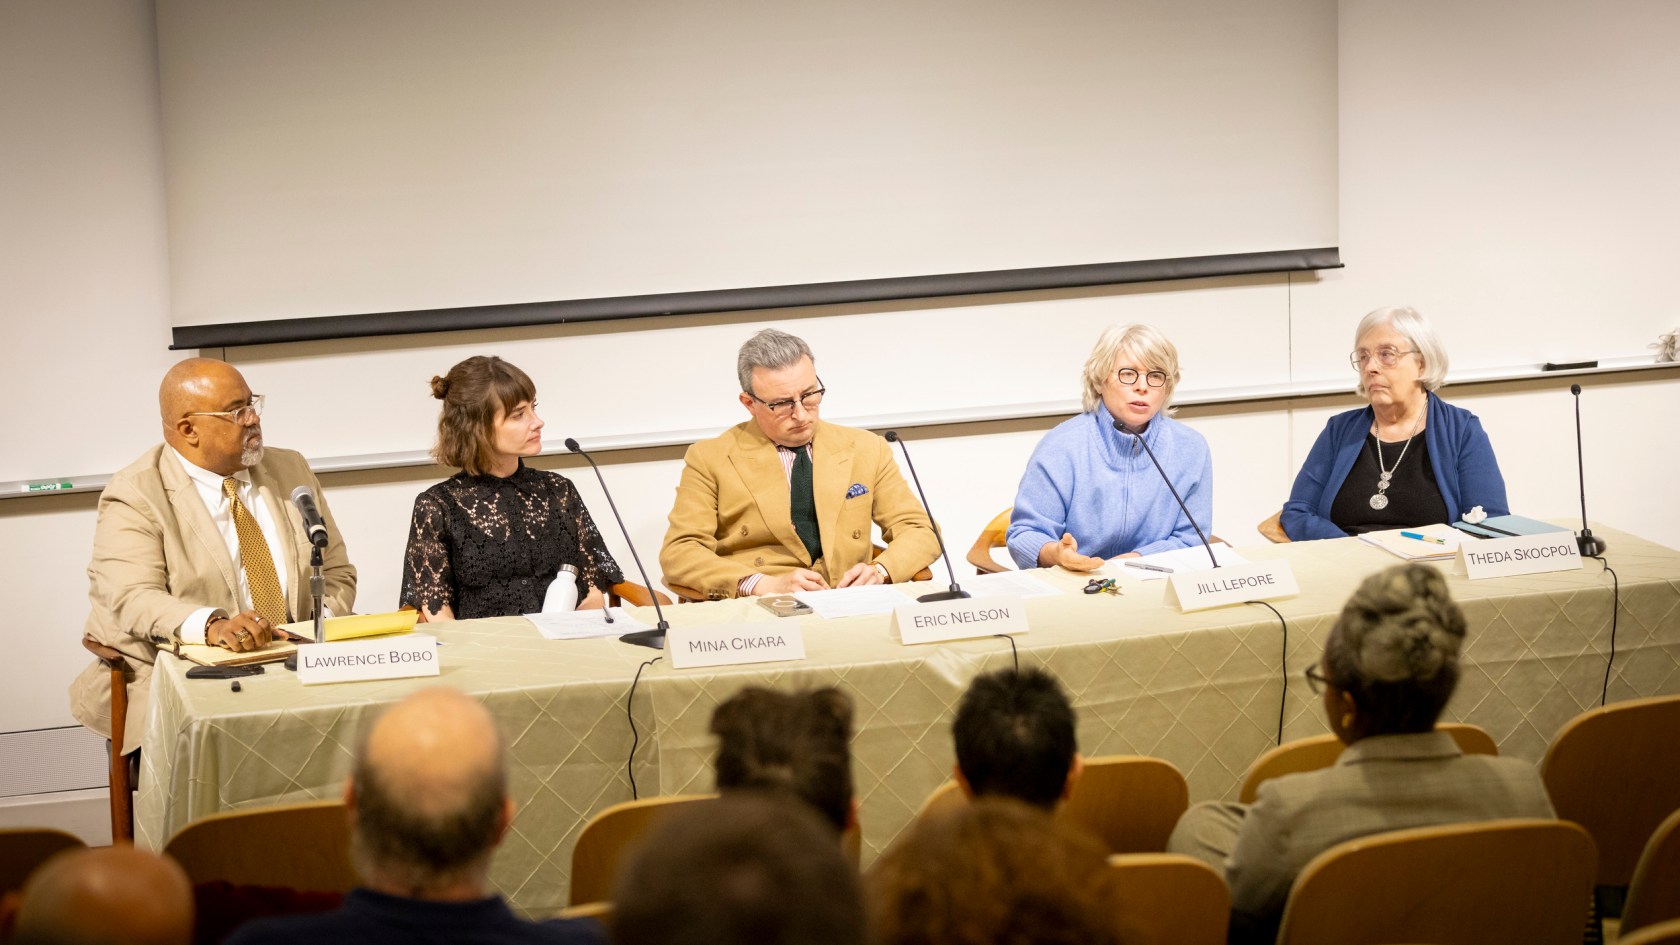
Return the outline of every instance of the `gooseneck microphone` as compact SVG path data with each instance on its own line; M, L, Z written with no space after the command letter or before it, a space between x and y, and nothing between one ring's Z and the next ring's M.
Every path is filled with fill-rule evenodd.
M565 447L571 452L582 456L593 469L636 565L644 583L648 587L657 618L656 628L623 634L619 638L620 642L663 650L669 626L663 615L656 593L619 513L597 465L590 455L584 451L575 439L567 437L564 441Z
M1588 524L1585 501L1584 468L1580 411L1580 396L1583 390L1579 383L1571 384L1571 392L1575 399L1575 428L1577 443L1578 477L1579 477L1583 526L1581 532L1576 536L1580 554L1587 557L1602 555L1607 548L1607 543L1593 535Z
M930 521L950 578L950 583L947 591L931 593L917 597L918 602L931 602L969 598L970 594L962 590L956 579L946 548L943 542L941 531L934 519L910 457L905 443L896 431L890 430L885 432L884 436L887 441L898 443L910 470L917 490Z
M1191 514L1187 506L1160 464L1143 436L1126 428L1122 420L1114 419L1113 426L1120 434L1132 436L1135 442L1142 445L1149 458L1178 504L1181 510L1196 532L1209 556L1214 568L1219 568L1219 564L1208 539Z
M290 499L299 512L309 539L314 547L324 549L328 543L328 536L326 527L312 491L308 485L299 485L291 492Z

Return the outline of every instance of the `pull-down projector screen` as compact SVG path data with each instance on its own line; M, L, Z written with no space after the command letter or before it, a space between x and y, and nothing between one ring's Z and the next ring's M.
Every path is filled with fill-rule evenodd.
M852 2L585 0L161 0L157 3L174 309L177 326L773 286L1336 246L1336 5L1333 0L964 0L856 0Z

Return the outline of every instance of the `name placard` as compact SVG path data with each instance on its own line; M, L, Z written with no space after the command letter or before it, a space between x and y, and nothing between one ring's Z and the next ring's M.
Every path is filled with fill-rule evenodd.
M911 645L1005 634L1025 633L1028 629L1024 598L1017 596L998 596L976 599L964 599L908 604L894 608L893 626L903 644Z
M1285 560L1223 566L1212 570L1174 573L1170 578L1166 598L1184 613L1242 602L1274 599L1299 594L1299 589L1291 568Z
M779 620L700 626L673 627L667 632L666 651L673 667L680 669L715 666L803 660L805 655L802 630L795 620Z
M437 640L434 636L422 633L409 633L395 636L305 645L297 648L297 673L300 682L305 685L440 675Z
M1508 576L1581 569L1583 565L1575 535L1566 530L1531 535L1463 542L1459 548L1459 558L1471 580Z

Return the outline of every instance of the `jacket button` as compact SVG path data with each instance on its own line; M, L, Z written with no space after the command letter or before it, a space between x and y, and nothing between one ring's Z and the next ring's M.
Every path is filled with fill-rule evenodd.
M852 539L856 540L861 537L861 530L854 530L851 535Z
M762 567L764 563L764 559L761 557L757 557L754 561L754 567Z
M749 530L747 526L743 525L740 531L741 536L745 537L749 534Z

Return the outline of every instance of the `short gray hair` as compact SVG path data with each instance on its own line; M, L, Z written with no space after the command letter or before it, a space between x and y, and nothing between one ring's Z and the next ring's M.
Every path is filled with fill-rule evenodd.
M1459 677L1460 651L1468 628L1462 610L1450 597L1445 579L1436 568L1413 563L1393 566L1366 578L1349 598L1330 633L1325 647L1325 666L1330 683L1351 696L1371 728L1370 735L1429 731L1454 691Z
M774 371L795 365L803 358L814 358L808 345L799 337L774 329L766 328L756 333L743 344L738 352L737 367L738 378L743 392L756 396L751 386L753 369L758 368Z
M1180 378L1179 360L1176 348L1161 332L1149 325L1134 324L1108 327L1099 338L1084 366L1082 400L1084 412L1094 411L1101 401L1103 388L1120 353L1130 353L1146 370L1159 370L1167 374L1164 400L1169 401Z
M1356 328L1353 348L1357 350L1360 340L1371 331L1385 323L1404 337L1409 345L1418 353L1422 365L1420 383L1427 391L1433 391L1444 385L1449 362L1445 346L1428 320L1416 310L1407 306L1377 308L1363 317ZM1358 372L1356 390L1362 396L1366 396L1363 370Z

